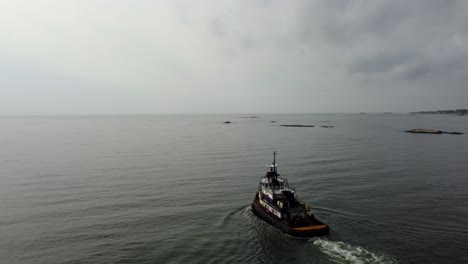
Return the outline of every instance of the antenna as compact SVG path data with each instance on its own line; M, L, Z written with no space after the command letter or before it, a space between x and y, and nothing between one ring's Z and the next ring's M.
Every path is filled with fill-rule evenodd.
M276 151L273 152L274 158L273 164L274 166L274 170L276 173L276 153L277 155Z

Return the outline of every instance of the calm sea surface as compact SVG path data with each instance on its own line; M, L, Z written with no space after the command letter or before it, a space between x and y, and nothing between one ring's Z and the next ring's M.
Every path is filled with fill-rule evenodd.
M246 119L239 115L60 116L24 117L0 117L0 263L249 263L468 263L468 136L408 134L401 131L412 128L429 128L468 132L468 116L389 114L270 114ZM289 237L258 220L249 210L259 179L265 172L265 164L271 162L273 150L278 151L279 172L295 186L298 196L310 204L318 218L331 226L331 233L328 237L306 240ZM280 127L276 124L310 124L316 127L304 128ZM229 119L233 124L222 124ZM321 125L334 125L323 129Z

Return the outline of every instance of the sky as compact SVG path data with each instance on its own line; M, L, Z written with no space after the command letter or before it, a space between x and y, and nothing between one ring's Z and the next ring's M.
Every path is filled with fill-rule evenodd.
M409 111L468 108L468 1L462 0L316 0L292 1L246 0L154 1L144 0L0 0L0 114L154 114L253 113L311 113Z

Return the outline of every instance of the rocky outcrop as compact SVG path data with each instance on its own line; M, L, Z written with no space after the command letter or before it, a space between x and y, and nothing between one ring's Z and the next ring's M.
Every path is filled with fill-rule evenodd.
M314 125L308 125L292 124L283 124L285 125L281 125L279 126L286 127L314 127Z
M428 129L412 129L410 130L406 130L405 132L409 133L413 133L430 134L451 134L458 135L465 134L461 132L449 132L440 130Z

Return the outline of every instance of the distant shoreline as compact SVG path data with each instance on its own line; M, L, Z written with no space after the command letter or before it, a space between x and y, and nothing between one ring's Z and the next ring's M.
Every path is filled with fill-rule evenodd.
M468 109L457 109L455 110L445 110L427 111L411 112L408 114L440 114L457 115L468 115Z

